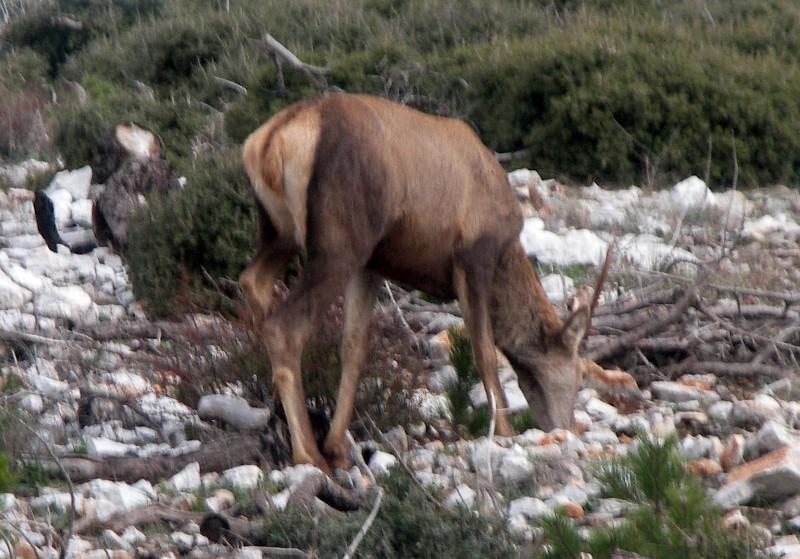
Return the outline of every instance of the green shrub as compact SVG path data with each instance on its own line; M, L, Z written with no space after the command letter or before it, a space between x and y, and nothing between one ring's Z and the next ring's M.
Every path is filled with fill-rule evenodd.
M481 414L473 411L470 395L471 388L480 380L473 361L471 343L468 337L459 329L452 328L448 331L451 347L449 357L451 364L455 370L457 376L446 388L451 416L454 424L468 426L471 433L475 434L479 431L485 434L488 428L488 412Z
M162 102L139 95L95 74L88 74L84 82L85 88L97 96L83 105L73 104L54 107L52 111L55 123L54 142L68 167L73 168L91 163L99 139L117 124L128 122L134 122L157 133L164 141L166 158L175 167L182 171L191 164L193 138L201 134L207 119L198 107L184 100L172 102Z
M398 468L380 482L386 493L374 523L362 541L355 556L359 558L406 559L440 559L450 557L484 559L521 557L521 553L497 519L480 517L462 509L453 512L439 510ZM363 510L343 516L326 515L319 517L310 516L306 511L290 511L269 516L264 523L262 545L301 548L323 559L340 557L362 525L369 510Z
M49 73L53 78L57 75L61 66L66 60L69 55L77 51L89 42L91 36L88 26L78 29L63 25L54 20L52 8L43 6L19 17L7 31L6 38L10 44L19 47L28 47L40 54L47 60Z
M9 492L16 487L18 480L18 476L13 466L12 460L10 458L5 452L0 452L0 493L4 493Z
M134 292L147 309L157 316L174 316L197 305L214 307L220 304L213 283L218 278L236 279L252 255L255 238L254 206L249 185L241 164L238 150L233 149L212 156L198 159L193 169L188 171L186 187L159 198L155 198L131 220L128 245L125 256Z
M587 538L580 535L569 520L560 516L543 519L542 525L549 548L543 556L547 558L579 559L584 551L599 559L610 558L618 549L654 559L670 559L678 556L690 559L742 559L754 557L759 544L751 534L733 531L722 526L722 515L710 501L698 478L687 471L686 463L677 450L677 438L672 437L663 441L647 438L640 439L636 450L621 458L614 459L602 466L597 475L605 496L623 499L635 504L635 508L616 527L591 529Z

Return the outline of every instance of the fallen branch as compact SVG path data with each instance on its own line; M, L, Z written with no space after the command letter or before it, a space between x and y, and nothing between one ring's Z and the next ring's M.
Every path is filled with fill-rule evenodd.
M633 347L651 353L669 353L689 351L700 344L717 341L724 340L730 337L730 332L725 329L715 328L704 332L688 333L683 335L646 337L636 341ZM593 336L588 340L587 347L590 352L599 349L615 340L616 336L599 335Z
M780 331L774 339L767 343L765 347L756 354L751 363L756 364L761 363L766 359L778 352L779 347L790 345L785 342L800 330L800 323L795 322ZM800 351L800 347L796 346L790 346L794 349Z
M262 47L271 55L275 57L276 63L279 61L286 64L291 68L304 74L309 81L319 88L324 88L328 85L325 78L330 72L329 68L315 66L302 62L297 56L270 34L265 32L262 38Z
M746 295L768 299L775 299L780 300L790 305L800 303L800 292L782 292L726 285L715 283L707 283L706 287L714 289L720 292L738 295ZM647 274L666 278L686 284L690 284L695 281L690 278L658 271L648 271Z
M664 372L673 377L688 373L711 373L719 376L738 377L753 377L764 376L777 379L790 377L796 374L796 371L780 367L755 363L734 363L719 361L695 361L690 358L676 365L664 369Z
M530 148L523 149L511 152L495 152L494 155L496 160L501 163L505 163L510 162L516 159L520 159L528 157L531 155L532 151Z
M213 76L213 80L218 83L224 87L243 95L247 95L248 91L247 88L237 83L227 79L217 76Z
M303 510L311 510L317 498L338 511L347 512L360 509L363 502L363 498L340 486L322 472L308 476L292 490L287 504Z
M201 396L197 406L197 410L200 418L205 420L214 419L221 420L239 430L258 430L266 428L269 424L272 414L270 410L265 408L252 408L245 399L240 397L218 394Z
M595 311L593 315L595 319L608 315L619 315L631 313L654 305L671 304L675 303L682 293L680 289L669 288L667 289L661 289L627 301L614 301L613 303L599 306Z
M95 517L88 516L81 519L75 524L75 533L79 535L90 532L108 529L119 533L130 526L138 526L146 524L157 524L167 522L175 524L185 524L189 522L202 523L205 513L185 511L174 509L161 504L156 504L142 508L118 513L105 520L100 520ZM230 521L237 525L243 521L237 519L230 519Z
M83 23L65 15L58 16L52 16L50 19L51 24L73 31L79 32L84 30L84 25Z
M370 528L374 521L380 508L383 499L384 493L383 489L379 486L375 484L376 496L372 509L370 513L342 557L342 559L349 559L353 557L360 543Z
M194 461L199 463L201 472L217 472L237 466L269 461L260 439L257 435L237 434L207 443L196 451L177 456L119 457L94 458L81 455L66 455L50 460L42 458L42 464L48 472L55 474L61 473L64 478L70 478L76 482L83 482L98 478L111 479L132 483L140 479L156 482L172 476ZM57 463L61 463L60 469Z
M696 298L698 290L705 280L705 276L703 276L691 285L666 316L648 322L629 332L618 337L606 345L591 352L585 357L597 362L608 359L636 346L637 341L662 331L669 325L679 321Z
M773 319L797 321L800 320L800 314L796 311L791 310L786 307L775 307L767 305L739 305L736 301L730 302L724 301L706 309L707 311L718 317L745 319Z

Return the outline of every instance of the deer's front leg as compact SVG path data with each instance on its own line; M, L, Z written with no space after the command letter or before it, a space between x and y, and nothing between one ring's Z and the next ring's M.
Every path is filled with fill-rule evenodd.
M489 312L490 291L493 274L479 262L474 267L468 259L454 266L454 276L455 288L471 341L474 362L487 394L487 400L490 406L490 412L494 412L495 422L495 434L502 436L512 436L514 433L506 414L507 402L497 371L497 360ZM494 410L491 409L492 400L494 404Z
M352 277L346 289L344 312L344 329L341 348L342 371L334 415L329 432L324 445L324 453L333 467L345 469L349 466L348 447L345 435L351 421L360 375L368 349L368 332L372 310L380 279L371 273L364 271Z

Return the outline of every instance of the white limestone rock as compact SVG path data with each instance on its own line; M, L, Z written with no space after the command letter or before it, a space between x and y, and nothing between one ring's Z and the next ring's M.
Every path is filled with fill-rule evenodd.
M588 400L585 406L586 413L596 421L611 422L617 418L618 414L618 410L613 406L604 402L598 398L595 397Z
M101 458L110 457L117 457L135 454L137 447L133 445L122 443L102 437L87 437L86 442L87 454L91 457Z
M70 212L72 219L76 225L85 228L91 228L93 225L92 217L93 209L93 202L88 199L79 199L72 202L70 206Z
M129 544L132 546L136 546L141 544L145 542L147 538L144 533L143 533L133 526L130 526L124 530L122 534L122 538Z
M126 512L147 506L151 503L151 498L142 491L123 482L117 482L101 479L95 479L79 486L79 490L89 497L103 502L103 510L97 510L98 519L107 519L120 512Z
M468 509L472 509L474 506L477 493L468 485L462 483L455 487L455 488L445 499L443 503L445 507L452 510L461 507Z
M32 300L33 294L27 289L18 284L9 277L4 271L0 270L0 309L20 309L27 302Z
M508 483L514 483L523 481L530 478L534 470L534 466L525 453L517 452L508 452L502 458L499 469L499 473L502 480Z
M507 515L509 518L520 515L527 519L534 520L547 515L552 514L552 510L540 499L532 497L522 497L512 501L509 505Z
M369 467L376 476L387 474L390 470L393 467L398 463L397 458L392 454L381 451L376 451L370 458Z
M696 176L692 176L674 185L670 193L673 204L679 210L684 212L693 210L698 211L712 208L716 208L718 204L715 196L704 182Z
M75 284L64 287L49 286L37 293L34 302L34 309L36 314L52 318L62 318L71 320L80 323L80 319L92 305L92 299L85 290Z
M70 194L71 199L79 200L89 198L89 194L91 186L92 170L88 165L72 171L67 170L56 173L46 191L51 198L54 192L58 190L63 190Z
M72 495L69 493L54 492L41 495L30 500L29 503L33 509L42 510L48 509L64 513L72 507ZM75 513L81 516L84 512L85 500L81 494L74 494Z
M223 471L223 478L228 484L236 490L243 491L251 490L257 487L263 476L262 470L257 465L243 465Z
M550 264L563 267L576 264L601 266L609 245L594 233L585 229L576 230L572 229L561 235L544 230L544 225L542 220L538 218L530 218L525 221L520 237L525 252L530 256L535 256L542 264Z
M554 303L562 302L571 296L575 293L574 281L571 277L558 273L552 273L541 278L540 282L549 300Z
M167 486L179 492L191 492L200 488L200 468L199 463L193 462L174 475L166 482Z

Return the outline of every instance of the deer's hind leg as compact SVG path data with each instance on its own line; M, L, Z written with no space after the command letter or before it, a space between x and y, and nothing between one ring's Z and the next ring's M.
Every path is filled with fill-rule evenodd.
M317 446L307 408L302 379L301 364L302 351L314 326L325 311L344 290L350 278L359 269L344 255L316 255L308 260L299 283L292 291L288 299L267 318L264 327L264 337L271 361L274 383L285 412L291 438L293 463L311 463L329 474L330 469Z
M258 250L255 256L239 277L239 283L251 312L256 327L260 328L271 309L274 296L274 283L286 270L292 258L296 255L298 251L294 241L281 238L261 204L257 201Z
M471 341L474 363L483 383L491 411L495 412L495 431L499 436L513 436L513 430L507 418L507 401L497 373L497 360L489 311L495 269L489 263L494 261L495 245L491 240L479 240L472 246L458 254L454 266L454 285ZM493 401L495 410L491 409Z
M349 467L348 446L345 435L350 423L355 402L355 398L362 369L368 349L368 332L372 310L381 279L372 273L365 270L352 276L346 290L344 308L344 328L341 349L342 371L333 420L324 447L324 452L333 467L344 468Z

